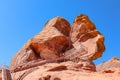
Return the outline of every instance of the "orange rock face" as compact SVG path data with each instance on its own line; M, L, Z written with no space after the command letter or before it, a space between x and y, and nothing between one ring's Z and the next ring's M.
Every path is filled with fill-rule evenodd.
M73 44L80 42L81 44L82 45L87 49L88 53L83 56L88 56L88 58L86 59L92 60L96 59L102 56L102 54L105 49L104 42L104 38L96 28L95 26L89 19L86 15L81 15L77 16L72 26L71 32L70 33L70 37Z
M64 19L60 17L56 17L47 22L45 26L42 31L38 34L36 35L31 39L23 46L21 50L18 51L18 52L13 58L10 65L10 69L12 69L16 66L23 63L26 63L33 60L40 59L54 59L60 56L61 54L62 53L66 51L69 47L70 46L69 43L70 42L68 38L69 38L70 26L70 24Z

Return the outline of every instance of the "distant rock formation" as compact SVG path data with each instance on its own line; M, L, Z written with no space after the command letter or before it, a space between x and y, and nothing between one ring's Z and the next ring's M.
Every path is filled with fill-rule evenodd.
M97 71L101 72L110 73L119 72L120 74L120 60L116 57L114 57L108 61L104 62L96 67L97 69Z

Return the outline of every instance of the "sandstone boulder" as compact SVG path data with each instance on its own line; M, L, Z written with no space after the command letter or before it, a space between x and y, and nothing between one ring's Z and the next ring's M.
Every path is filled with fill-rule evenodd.
M76 44L80 43L79 44L81 44L86 50L87 48L88 54L87 52L86 54L82 56L81 55L82 59L87 60L94 60L102 56L103 51L105 50L104 43L104 36L100 34L100 33L96 28L94 24L89 20L88 16L82 14L82 15L77 16L74 22L73 23L70 34L70 36L72 44L75 44L75 45L72 46L76 47L79 47L77 46L79 45L76 46Z
M70 28L70 24L64 19L60 17L56 17L52 19L46 23L42 31L36 35L25 44L16 54L13 58L10 65L10 69L14 69L16 65L17 66L21 64L26 63L33 60L41 59L45 60L43 59L48 59L49 61L49 59L53 60L58 57L69 48L70 44L69 38Z

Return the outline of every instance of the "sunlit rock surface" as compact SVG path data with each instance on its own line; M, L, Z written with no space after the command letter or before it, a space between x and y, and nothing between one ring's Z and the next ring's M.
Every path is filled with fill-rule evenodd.
M69 48L70 44L69 37L70 28L70 24L64 19L60 17L56 17L52 19L46 23L42 31L36 35L25 44L15 55L12 60L10 64L10 69L14 69L17 65L24 63L26 63L33 60L42 59L54 59L58 57Z
M81 14L82 15L78 15L74 21L72 27L70 34L70 37L73 44L76 43L80 42L82 46L83 45L88 51L88 53L83 56L87 56L88 57L87 59L93 60L98 58L102 56L103 51L105 50L104 41L104 36L102 35L101 34L96 28L94 24L90 20L88 17L88 16Z

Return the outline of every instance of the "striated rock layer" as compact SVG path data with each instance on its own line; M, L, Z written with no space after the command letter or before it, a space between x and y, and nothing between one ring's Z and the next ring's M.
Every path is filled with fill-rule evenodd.
M78 64L70 61L69 62L67 61L68 62L56 63L51 63L45 64L41 66L36 67L31 69L21 71L14 73L12 73L13 80L32 80L30 79L35 80L120 80L120 73L109 73L109 74L107 73L95 72L87 70L82 70L82 69L75 66L76 65Z
M54 59L60 56L61 55L62 55L61 53L65 52L69 47L70 46L69 41L70 43L69 39L70 25L65 19L64 19L60 17L56 17L47 22L45 26L42 31L38 34L36 35L25 44L17 53L13 58L10 65L10 69L13 69L20 64L29 62L30 61L40 59Z

